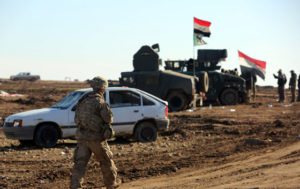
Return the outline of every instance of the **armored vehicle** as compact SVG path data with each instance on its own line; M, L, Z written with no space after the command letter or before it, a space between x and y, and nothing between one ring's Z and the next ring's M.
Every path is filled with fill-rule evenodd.
M130 72L121 72L121 78L119 79L120 85L141 89L162 99L168 101L169 109L171 111L178 111L183 110L189 107L193 101L197 97L200 92L206 92L208 89L208 78L207 73L202 73L200 78L176 72L170 70L166 71L159 70L160 61L159 56L155 50L154 46L142 46L136 53L133 57L133 64L134 70Z
M165 70L171 70L189 75L195 75L197 76L204 71L207 71L209 79L209 88L206 94L206 103L218 103L222 105L234 105L245 101L246 96L245 81L243 78L239 77L237 73L217 72L222 67L217 64L227 57L227 49L216 50L206 49L205 50L201 49L198 52L198 56L196 60L192 59L185 61L179 60L175 60L165 61Z

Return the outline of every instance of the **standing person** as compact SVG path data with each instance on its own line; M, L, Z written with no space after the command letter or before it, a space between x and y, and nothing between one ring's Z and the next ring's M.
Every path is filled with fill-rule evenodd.
M299 103L300 99L300 75L299 73L298 82L298 98L297 100Z
M241 76L244 80L245 78L246 90L246 100L245 98L246 103L250 103L251 98L252 82L251 76L251 72L245 72L244 74L243 72Z
M277 77L274 73L273 75L275 79L276 78L278 81L277 80L278 88L279 102L284 102L285 98L285 94L284 87L286 83L287 79L286 81L286 77L285 74L283 74L281 69L279 69Z
M257 78L256 74L252 73L251 76L252 90L252 100L255 101L256 97L256 86Z
M246 72L242 74L241 77L245 79L246 89L246 101L248 104L251 100L254 101L256 97L256 82L257 78L255 73L251 72Z
M85 96L78 102L75 113L75 122L77 126L76 136L77 142L77 146L74 152L74 164L72 172L70 189L74 189L81 188L81 186L86 169L88 163L92 153L94 153L95 158L99 161L105 185L107 189L112 189L117 188L119 184L117 180L117 169L112 158L112 154L106 140L112 137L113 133L111 125L113 119L111 110L105 101L103 95L108 84L107 80L101 77L96 77L89 81L89 83L93 89L93 91Z
M289 90L290 88L292 99L291 97L291 102L295 102L296 100L296 89L297 77L296 73L292 70L291 71L291 76L289 82Z

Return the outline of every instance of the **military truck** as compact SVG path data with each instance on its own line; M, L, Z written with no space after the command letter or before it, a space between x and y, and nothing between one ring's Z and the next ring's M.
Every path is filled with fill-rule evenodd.
M155 50L158 45L150 46L145 45L140 48L133 56L133 64L134 70L130 72L121 72L121 78L119 79L120 85L141 89L162 99L168 101L169 109L171 111L178 111L183 110L189 107L193 101L193 100L197 98L198 94L206 92L208 89L208 75L204 72L199 75L199 77L195 77L180 73L176 72L170 70L166 71L159 70L159 66L161 61L158 54Z
M16 75L12 75L10 76L10 80L15 81L22 80L33 81L40 80L40 76L38 75L31 75L31 73L29 72L21 72Z
M170 70L189 75L198 75L204 71L208 72L209 82L209 88L206 94L206 98L205 103L217 103L223 105L234 105L245 101L246 97L246 93L245 80L236 74L219 72L216 70L220 70L221 66L217 65L227 57L227 49L198 49L198 56L196 60L192 59L186 60L173 60L165 61L165 69Z

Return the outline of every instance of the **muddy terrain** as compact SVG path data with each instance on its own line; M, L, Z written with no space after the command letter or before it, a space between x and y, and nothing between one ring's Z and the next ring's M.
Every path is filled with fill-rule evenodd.
M160 133L157 141L150 143L142 143L118 139L110 143L118 170L118 174L123 182L121 188L147 188L151 189L168 188L300 188L300 103L285 103L281 104L276 102L276 89L271 87L259 87L256 102L235 106L210 106L169 114L171 122L169 131ZM43 149L32 146L21 146L18 141L6 139L0 128L0 188L68 188L70 178L70 171L72 167L72 157L76 142L72 140L62 140L55 148ZM49 81L21 82L1 81L0 89L12 94L21 94L25 96L10 96L0 97L0 117L4 118L10 114L32 109L50 106L69 92L79 88L89 87L86 83L74 82L55 82ZM93 158L89 164L84 183L85 188L101 188L103 184L100 167Z

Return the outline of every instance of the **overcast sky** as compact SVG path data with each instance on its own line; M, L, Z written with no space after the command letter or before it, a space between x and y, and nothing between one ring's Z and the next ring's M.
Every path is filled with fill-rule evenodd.
M300 49L300 0L211 0L207 1L197 0L174 0L170 1L162 0L113 0L107 1L95 0L0 0L0 78L7 78L11 75L20 72L28 71L34 74L39 74L43 80L63 80L67 77L74 79L84 80L99 75L103 76L109 79L118 79L122 71L133 71L132 63L133 55L142 45L151 45L159 42L161 51L159 55L163 60L172 59L187 59L193 57L193 17L211 21L211 37L203 39L209 44L197 48L222 49L228 49L228 57L226 61L222 62L222 66L227 69L239 68L238 55L237 51L239 50L250 56L267 62L267 73L265 82L259 78L258 85L275 85L276 81L272 75L281 67L289 79L290 69L294 69L298 75L300 71L299 61Z

